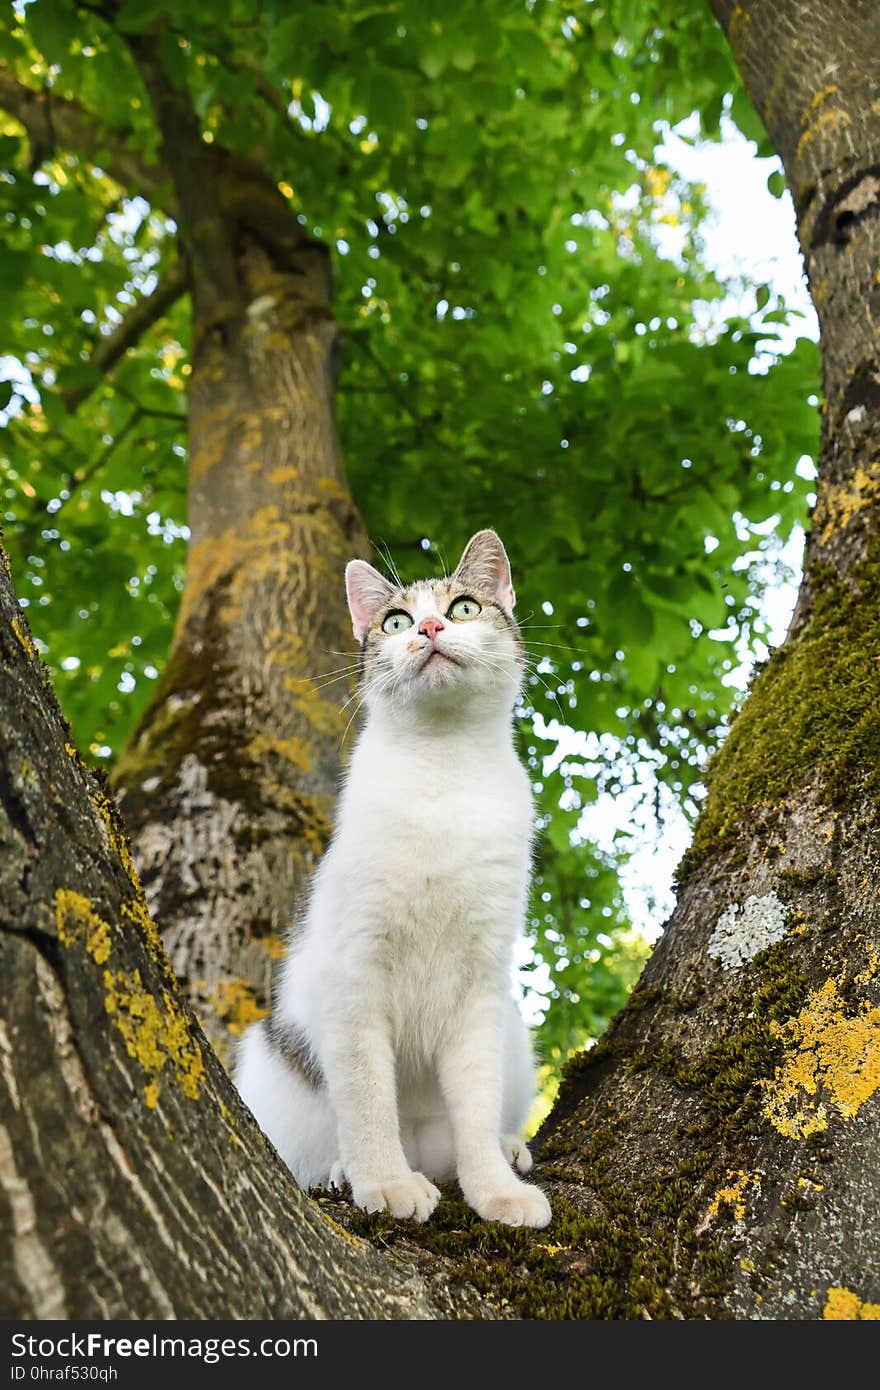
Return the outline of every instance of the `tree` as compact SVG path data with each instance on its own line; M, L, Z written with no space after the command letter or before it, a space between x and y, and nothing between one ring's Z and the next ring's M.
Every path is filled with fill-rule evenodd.
M747 372L760 336L769 343L784 308L762 293L761 329L735 317L706 341L698 306L722 293L699 262L700 195L655 165L656 123L702 107L705 127L717 126L731 64L701 4L683 8L670 30L655 6L617 3L567 19L551 7L312 6L280 19L215 0L171 11L150 3L82 7L37 0L2 41L10 182L5 302L29 408L11 419L7 469L8 540L41 642L81 746L114 761L112 774L147 895L173 963L218 1048L264 1008L281 932L325 838L349 716L351 641L339 578L344 559L369 548L358 514L411 572L436 572L442 550L464 543L475 517L502 529L530 604L525 616L535 662L520 723L524 752L542 783L543 836L532 930L538 959L551 966L554 995L542 1041L556 1059L601 1030L636 971L614 862L572 832L601 785L613 791L640 761L685 801L731 695L722 683L733 654L709 632L748 637L754 628L754 524L778 515L782 532L802 515L809 483L792 472L815 438L813 345L805 342L762 377ZM556 719L590 733L591 743L544 773ZM345 368L336 397L346 471L334 429L334 386L342 337ZM329 252L338 284L331 307Z
M521 1316L877 1316L878 1227L864 1218L879 1207L875 1163L880 1017L875 998L879 945L872 903L876 858L876 605L874 413L877 346L870 315L877 244L876 150L878 129L863 56L877 39L877 16L862 0L840 7L818 0L805 18L798 3L717 6L748 89L785 164L799 216L799 235L822 319L825 405L818 495L802 591L787 643L771 657L712 766L707 799L682 873L678 907L633 997L601 1044L570 1064L559 1099L540 1136L541 1175L555 1200L553 1236L487 1228L449 1200L428 1227L404 1233L375 1218L345 1217L357 1236L376 1232L425 1270L455 1281L451 1307L476 1296ZM147 962L143 906L94 828L54 820L52 789L73 818L90 792L77 764L78 787L63 782L58 719L23 647L28 637L4 582L3 813L8 844L0 873L9 924L23 913L25 969L51 958L73 1019L72 1039L100 1084L102 1101L115 1122L137 1091L161 1161L172 1148L160 1120L203 1080L196 1054L210 1077L199 1119L217 1094L253 1136L231 1104L170 977L160 978L161 956ZM11 1172L21 1269L15 1291L49 1287L20 1179L26 1168L13 1142ZM267 1154L279 1201L296 1204L292 1230L308 1250L319 1218L280 1181ZM45 1087L71 1067L66 1035L44 1054ZM111 1022L96 1045L84 1023L103 1010ZM153 74L151 38L138 33L132 46ZM111 1241L94 1239L91 1245L113 1269ZM205 1133L229 1136L218 1107ZM13 1132L18 1146L33 1141L25 1119ZM21 1095L14 1049L9 1096ZM180 1115L176 1133L193 1135L194 1124ZM103 1047L120 1062L114 1072L102 1062ZM36 1163L34 1182L47 1184L49 1170ZM392 1274L374 1265L380 1290ZM357 1273L345 1293L360 1298Z

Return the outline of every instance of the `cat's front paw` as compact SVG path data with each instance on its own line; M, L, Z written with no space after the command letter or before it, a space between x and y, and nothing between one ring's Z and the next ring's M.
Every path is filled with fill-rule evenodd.
M525 1141L514 1135L502 1135L500 1142L502 1151L508 1163L520 1173L524 1175L528 1173L532 1167L532 1158Z
M506 1187L501 1191L480 1197L470 1203L483 1219L501 1222L508 1225L542 1228L548 1225L553 1217L548 1199L540 1189L529 1184L517 1182L515 1186Z
M440 1191L421 1173L412 1172L405 1178L376 1183L353 1183L353 1199L355 1204L370 1212L388 1211L394 1217L400 1219L411 1219L421 1222L426 1221L434 1210L440 1197Z

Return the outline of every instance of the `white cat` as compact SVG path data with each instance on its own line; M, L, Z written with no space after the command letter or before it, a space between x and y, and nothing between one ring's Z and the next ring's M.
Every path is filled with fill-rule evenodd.
M292 932L270 1018L250 1028L241 1043L236 1079L239 1090L301 1186L350 1183L355 1204L424 1222L439 1200L435 1182L457 1178L466 1201L483 1217L515 1225L546 1226L552 1215L544 1192L517 1177L532 1166L521 1132L536 1089L528 1035L512 994L513 947L523 921L529 874L532 805L529 781L513 750L512 712L521 681L523 657L507 555L497 534L485 529L471 539L453 576L396 588L364 561L354 560L345 568L349 608L363 655L361 690L367 713L340 797L332 841L315 874L303 923Z

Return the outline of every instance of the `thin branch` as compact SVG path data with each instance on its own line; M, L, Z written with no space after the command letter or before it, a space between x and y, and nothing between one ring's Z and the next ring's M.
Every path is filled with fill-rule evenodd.
M432 421L420 415L407 398L405 386L398 380L370 345L363 334L349 330L346 336L347 340L353 342L374 364L385 383L388 391L398 403L402 409L439 448L460 458L459 451L451 444L437 435Z
M131 404L139 409L143 417L165 419L178 424L186 424L189 417L185 411L173 411L156 407L143 405L131 391L119 383L114 383L114 390Z
M463 458L460 448L442 437L436 429L436 417L423 417L407 398L407 386L396 379L391 371L369 344L364 333L359 330L346 330L346 342L352 342L373 362L386 385L387 391L422 432L436 447L453 456L461 467L484 473L492 461L487 458ZM514 478L531 486L535 483L533 475L506 468L505 473L506 478Z
M99 338L86 364L98 373L107 374L121 358L188 288L188 275L184 262L178 261L160 280L152 294L140 298L113 331ZM88 383L60 392L66 409L71 413L90 395L95 383Z
M39 91L19 81L7 67L0 65L0 106L18 119L25 128L31 147L31 168L35 169L58 148L84 155L87 160L106 169L113 179L132 194L140 194L172 215L176 209L163 169L146 164L138 153L128 147L121 134L101 128L99 117L72 100L54 95L49 87Z
M225 148L203 142L201 124L188 89L176 86L169 78L161 58L158 32L124 35L149 97L161 138L162 157L174 185L179 208L178 225L189 259L195 316L204 329L230 320L244 309L235 251L220 198L221 173L231 157Z
M64 474L58 488L58 493L67 491L68 497L64 499L57 511L51 514L47 512L47 503L43 498L35 497L25 516L18 522L18 526L26 532L34 531L37 527L41 529L56 516L73 494L101 470L116 449L138 424L144 412L137 406L121 428L88 467Z
M112 440L107 444L98 457L86 468L69 475L64 488L71 495L98 473L109 460L112 454L139 422L143 415L141 408L137 407L132 413Z

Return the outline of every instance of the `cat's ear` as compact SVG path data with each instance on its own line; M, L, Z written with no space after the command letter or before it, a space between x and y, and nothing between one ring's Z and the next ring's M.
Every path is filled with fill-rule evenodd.
M484 529L475 534L467 544L455 572L455 578L465 584L470 583L483 592L491 593L498 604L508 612L512 612L515 602L515 594L512 584L510 565L505 549L498 535L492 529Z
M377 612L387 603L394 592L393 586L368 562L361 560L352 560L346 565L345 576L347 598L355 637L359 642L363 640Z

